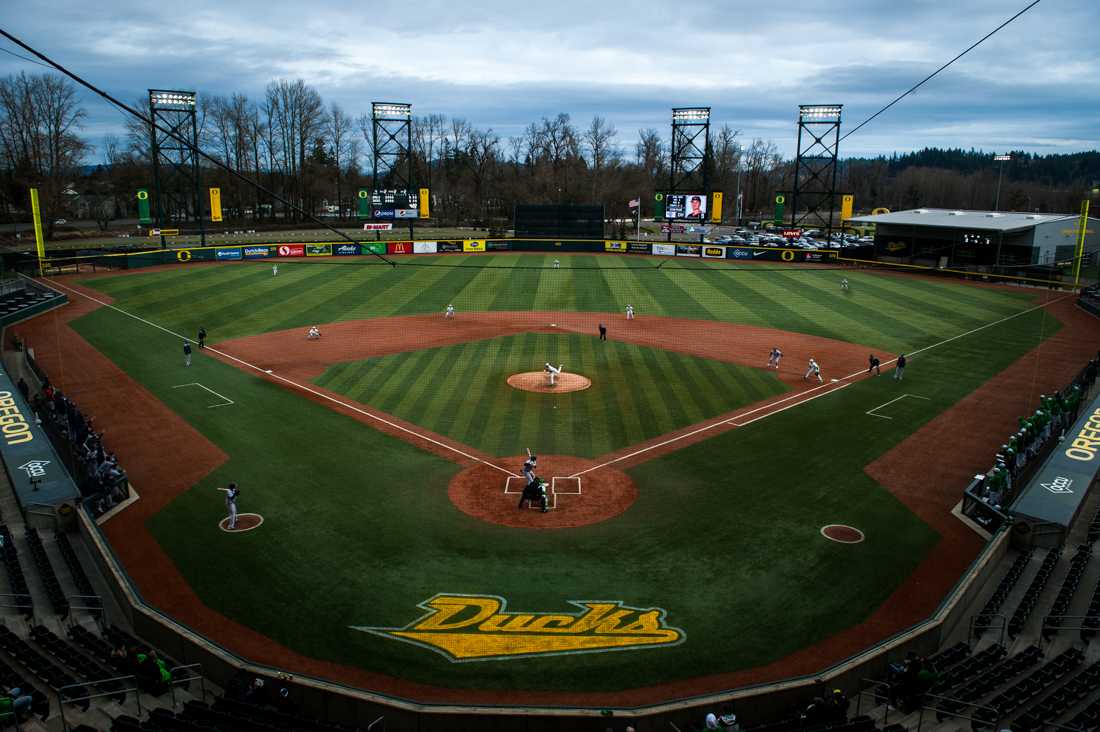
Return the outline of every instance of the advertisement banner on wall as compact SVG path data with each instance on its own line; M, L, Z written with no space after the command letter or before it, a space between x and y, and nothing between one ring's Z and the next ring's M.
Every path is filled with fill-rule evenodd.
M355 256L360 254L360 245L352 243L345 243L341 244L334 244L332 252L334 256Z
M282 257L300 257L305 256L305 244L282 244L277 247L277 256Z
M375 231L392 230L394 224L390 223L363 223L363 230Z
M725 258L726 256L725 247L719 246L703 246L702 251L702 256L705 258Z
M378 219L395 219L395 213L394 209L383 209L377 208L373 210L373 218Z
M215 250L216 260L238 260L242 259L241 249L238 246L233 248L219 248Z
M249 259L266 258L271 256L272 248L267 246L246 246L242 248L244 258Z
M613 252L624 253L628 251L628 246L626 241L615 241L605 240L604 245L604 250L607 252Z
M411 254L413 250L411 241L398 241L396 242L386 242L386 254Z
M305 245L305 252L306 256L332 256L332 244L324 243L326 244L309 244Z
M365 255L377 254L378 255L383 255L387 253L386 242L378 241L374 242L360 242L361 253Z
M701 256L701 245L685 244L679 244L675 246L676 256L684 256L697 257Z
M752 249L739 247L726 247L726 256L730 259L752 259L755 252Z
M463 252L482 252L486 251L486 244L485 240L463 240Z
M437 242L433 241L419 241L413 243L413 252L416 254L433 254L437 253L438 247Z
M418 209L395 209L392 216L396 219L418 219Z
M486 250L496 250L501 251L510 249L512 244L507 240L487 240L486 245Z
M459 241L446 241L442 242L438 242L437 252L446 253L463 252L463 242Z
M672 244L652 244L652 254L656 255L675 256L676 252L676 245Z
M836 258L836 252L826 252L812 251L810 252L805 252L803 256L804 261L811 262L824 262Z
M649 254L652 252L650 243L636 242L629 242L627 252L634 254Z
M430 218L430 190L427 188L420 188L418 197L419 207L419 217L425 219Z

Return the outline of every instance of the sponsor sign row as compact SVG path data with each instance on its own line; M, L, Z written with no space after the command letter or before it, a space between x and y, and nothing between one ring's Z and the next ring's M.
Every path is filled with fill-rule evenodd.
M177 261L210 260L227 261L278 258L455 253L478 253L494 250L524 249L524 243L507 240L468 239L459 241L401 241L294 243L174 250ZM835 259L837 253L829 251L808 251L780 248L760 248L707 244L679 243L650 243L620 240L604 240L603 251L611 253L720 259L823 262Z

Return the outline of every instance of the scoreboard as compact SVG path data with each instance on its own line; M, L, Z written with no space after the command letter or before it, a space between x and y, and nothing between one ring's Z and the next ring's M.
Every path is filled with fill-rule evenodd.
M376 219L419 219L419 196L417 192L403 189L379 189L371 192L371 203L372 217Z

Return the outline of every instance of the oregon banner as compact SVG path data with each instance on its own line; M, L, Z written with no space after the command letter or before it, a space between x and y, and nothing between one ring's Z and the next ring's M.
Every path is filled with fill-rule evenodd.
M209 188L211 220L213 222L221 222L223 221L220 193L220 188L214 187Z
M853 214L854 200L854 195L848 194L842 196L841 222L844 222L851 218Z
M139 223L144 224L152 224L152 219L150 213L149 192L146 188L137 189L137 194Z
M655 195L654 219L662 219L665 215L665 209L664 194L658 191Z
M781 224L783 221L785 206L785 194L777 194L775 197L775 206L773 220L776 225Z
M419 207L419 217L422 219L430 218L430 190L427 188L420 188L418 197Z
M713 192L710 215L712 222L717 223L721 222L722 216L723 192Z
M360 188L357 194L358 205L357 216L360 219L370 218L370 193L368 189Z

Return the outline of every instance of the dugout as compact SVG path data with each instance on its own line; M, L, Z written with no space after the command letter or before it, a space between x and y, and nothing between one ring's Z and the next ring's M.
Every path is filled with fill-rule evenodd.
M1055 273L1058 268L1072 263L1075 255L1080 217L1075 214L1049 214L936 209L924 208L851 218L852 223L875 225L875 254L880 259L934 267L966 269L1020 276L1048 276ZM1100 260L1094 255L1100 248L1100 220L1089 217L1084 246L1086 265Z
M514 229L516 239L533 238L604 239L604 206L597 204L556 204L552 205L516 204L514 211Z

